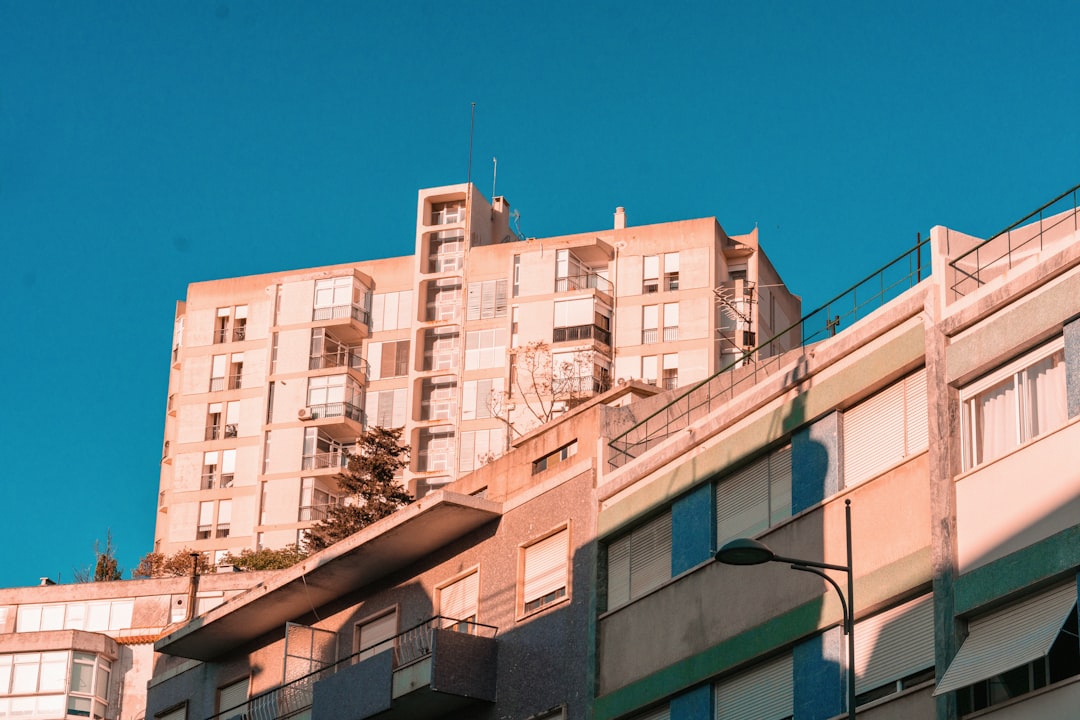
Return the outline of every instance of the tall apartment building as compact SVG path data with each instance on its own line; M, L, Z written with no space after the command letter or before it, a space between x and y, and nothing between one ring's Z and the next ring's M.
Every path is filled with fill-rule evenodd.
M335 478L365 426L402 427L412 456L403 480L418 497L504 453L518 437L616 384L636 378L668 389L695 383L739 361L745 351L798 321L800 307L758 245L756 233L729 237L714 218L628 227L625 210L617 209L611 229L525 241L512 232L510 207L504 198L486 199L470 185L453 185L419 191L414 255L192 284L176 312L155 547L166 554L187 547L216 556L249 547L280 547L295 541L339 499ZM800 342L793 332L765 349L777 354Z

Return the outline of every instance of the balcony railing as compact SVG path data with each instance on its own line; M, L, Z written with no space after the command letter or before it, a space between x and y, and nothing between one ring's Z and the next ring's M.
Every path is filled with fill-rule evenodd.
M608 463L614 468L620 467L729 401L733 396L779 369L782 359L781 352L809 345L835 335L841 327L848 327L917 284L930 274L930 239L920 239L916 246L850 288L751 350L742 353L712 376L694 385L670 402L609 442L612 453ZM729 372L742 367L739 373Z
M975 291L985 283L1003 273L1017 263L1043 250L1045 246L1080 230L1080 207L1077 202L1080 185L1077 185L992 236L988 239L949 262L952 273L950 288L955 299Z
M330 352L317 356L309 357L309 370L315 370L332 368L345 367L358 371L366 378L368 374L368 362L361 357L360 348L350 347L341 349L335 352Z
M370 325L370 313L364 308L356 304L326 307L318 307L313 310L313 321L319 321L341 319L350 317L363 325Z
M299 508L298 519L299 522L309 522L324 521L328 516L328 511L329 505L321 505L317 506L302 506Z
M665 327L663 330L663 334L664 342L673 342L678 340L678 335L679 335L677 326L670 327Z
M432 637L436 629L452 630L475 636L494 638L498 631L498 627L467 621L460 621L436 616L403 631L392 638L381 641L341 660L276 688L251 697L242 704L219 712L205 720L281 720L301 713L311 707L314 687L316 683L334 675L341 670L361 662L383 646L393 647L393 669L412 664L430 655L433 647Z
M659 330L656 328L646 328L642 330L642 344L653 344L658 342L659 336Z
M210 381L209 390L211 392L215 392L219 391L224 390L225 386L225 377L211 377Z
M610 345L610 331L604 329L594 324L566 327L557 327L553 329L553 342L571 342L594 339L603 344Z
M221 435L221 426L216 424L207 426L205 432L205 440L209 441L212 440L217 440Z
M309 455L302 456L302 469L307 470L333 468L343 468L347 466L348 462L349 453L340 448L340 450L322 451Z
M594 289L609 295L612 293L613 285L608 279L594 273L556 278L556 285L555 289L556 293L577 291L589 289Z
M229 488L233 486L235 476L232 472L226 473L216 470L203 472L201 478L201 489L206 490L218 488Z
M336 402L309 406L312 419L319 419L337 417L345 417L361 423L363 422L363 411L360 407L348 402Z

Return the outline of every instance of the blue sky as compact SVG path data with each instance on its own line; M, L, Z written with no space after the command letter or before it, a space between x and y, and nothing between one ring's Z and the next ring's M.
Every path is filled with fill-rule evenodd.
M0 586L34 585L42 575L70 582L73 569L93 562L93 543L110 529L126 569L152 547L173 312L189 282L411 253L417 189L466 180L471 102L477 103L472 177L485 196L491 194L493 157L498 157L498 189L520 212L522 233L538 237L610 227L615 206L626 206L631 225L715 215L731 234L760 227L762 245L809 310L904 251L935 224L987 236L1080 181L1080 86L1075 77L1080 6L1074 3L657 2L209 2L0 0L0 239L7 271L0 302L4 346L0 355L0 473Z

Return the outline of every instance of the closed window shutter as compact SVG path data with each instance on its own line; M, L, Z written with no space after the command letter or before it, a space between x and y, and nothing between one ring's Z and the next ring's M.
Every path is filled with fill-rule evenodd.
M926 372L924 368L906 378L905 383L905 412L907 424L906 452L911 455L928 447L928 404Z
M170 711L161 715L156 716L156 720L186 720L187 715L186 710L186 705Z
M382 351L380 361L380 377L391 377L395 375L397 342L387 342L382 344Z
M893 683L911 674L935 666L934 648L933 596L926 595L881 613L856 624L855 639L856 693L862 693L889 683Z
M392 639L397 635L397 621L396 612L390 612L375 619L360 625L358 633L358 660L367 658L392 647Z
M478 593L478 572L474 572L469 575L441 589L440 594L440 612L443 628L461 621L471 620L475 621L477 615Z
M608 577L607 590L607 608L611 609L630 601L630 543L631 535L627 535L608 545L608 564L607 573Z
M467 290L467 320L476 320L480 319L481 314L482 296L483 292L482 283L469 283Z
M238 708L246 702L248 698L249 680L247 677L242 680L231 684L220 689L219 694L218 709L219 713ZM225 712L225 717L231 717L231 714Z
M731 539L741 537L750 537L769 527L769 456L762 458L718 483L716 490L717 536L718 548Z
M505 317L507 308L507 281L503 279L495 281L495 317Z
M369 363L368 372L368 380L377 380L382 377L381 368L382 346L383 342L370 342L367 347L367 358Z
M719 682L714 686L715 702L715 720L743 720L750 718L757 720L780 720L793 715L793 661L791 655L785 655Z
M897 382L844 413L843 418L843 456L844 486L851 486L870 477L880 470L902 459L905 455L904 382Z
M773 525L786 518L791 516L792 488L792 451L790 445L769 454L769 502L770 506L769 517L770 525Z
M670 710L669 706L665 704L665 705L655 708L644 713L633 717L633 720L670 720Z
M669 512L658 517L632 533L630 552L630 598L639 597L667 581L671 576L671 516Z
M393 404L391 422L390 427L403 427L406 422L407 392L406 388L393 389Z
M524 549L523 603L528 603L567 586L568 541L569 537L568 530L564 529Z

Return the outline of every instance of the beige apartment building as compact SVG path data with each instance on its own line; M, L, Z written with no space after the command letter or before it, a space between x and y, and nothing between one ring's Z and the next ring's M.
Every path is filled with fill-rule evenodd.
M335 479L365 426L402 427L412 456L402 479L418 497L505 453L520 436L619 383L638 380L667 389L691 385L740 362L745 352L795 324L801 315L800 299L790 293L759 246L757 232L729 237L714 217L633 227L620 207L610 228L559 237L522 239L511 229L511 208L502 196L489 201L471 185L462 184L419 191L413 255L191 284L176 312L155 545L164 554L188 547L220 558L228 551L293 544L340 499ZM776 355L801 343L796 330L760 352Z

